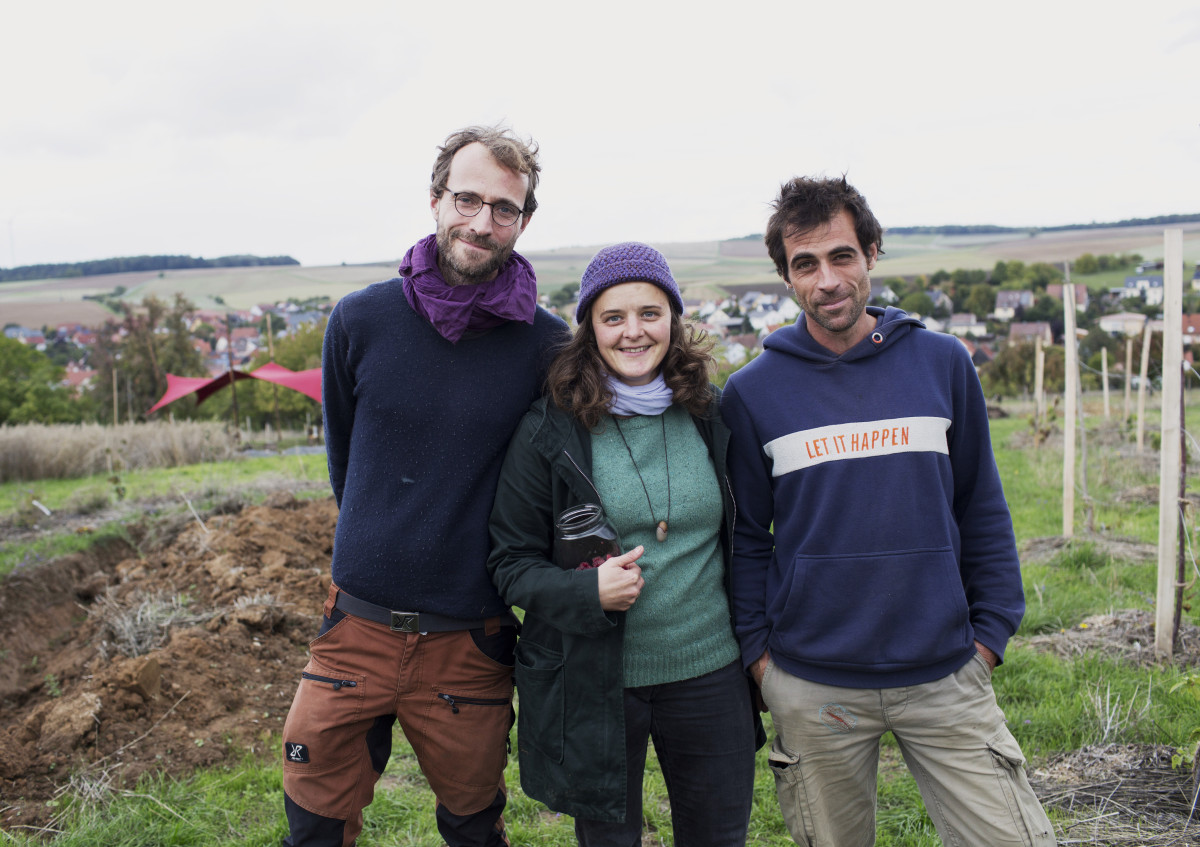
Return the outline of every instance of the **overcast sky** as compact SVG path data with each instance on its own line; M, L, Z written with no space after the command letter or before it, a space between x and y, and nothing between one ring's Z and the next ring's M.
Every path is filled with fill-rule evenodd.
M807 3L800 0L553 2L277 2L210 0L203 3L0 0L0 263L2 267L145 254L289 254L306 265L389 261L433 229L427 182L437 146L450 131L467 124L503 122L542 145L541 205L518 246L525 251L632 239L659 242L719 239L761 232L778 183L794 175L848 173L886 226L954 224L1049 225L1200 212L1200 6L1193 0L1145 0L1111 7L1060 1Z

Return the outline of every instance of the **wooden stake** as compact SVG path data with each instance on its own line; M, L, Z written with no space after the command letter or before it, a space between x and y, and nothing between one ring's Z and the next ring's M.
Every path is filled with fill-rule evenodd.
M1082 389L1082 378L1076 378L1077 400L1077 417L1078 425L1077 429L1078 447L1078 488L1085 510L1085 526L1089 534L1095 533L1095 506L1088 489L1088 461L1086 415L1086 410L1083 402Z
M1179 413L1182 389L1182 229L1169 229L1164 231L1164 319L1158 545L1158 574L1156 600L1155 650L1159 657L1170 661L1173 653L1173 627L1175 595L1175 574L1177 567L1177 547L1179 540L1179 490L1181 447L1180 417Z
M1124 380L1124 397L1123 420L1127 423L1131 414L1131 402L1133 339L1126 335L1126 350Z
M1079 376L1077 346L1074 284L1069 283L1069 265L1063 290L1065 366L1064 418L1063 423L1064 442L1063 463L1063 513L1062 517L1063 537L1068 538L1073 537L1075 489L1075 454L1077 393Z
M1035 382L1034 386L1036 426L1038 431L1045 425L1046 409L1044 386L1044 375L1045 353L1043 346L1042 336L1038 334L1035 339Z
M1187 480L1188 455L1186 413L1186 395L1184 391L1180 404L1180 467L1178 496L1180 505L1178 512L1179 540L1186 537L1184 528ZM1186 584L1186 556L1185 544L1179 543L1178 548L1174 603L1174 611L1171 630L1171 640L1172 648L1177 643L1180 631L1183 602L1183 591Z
M277 444L281 442L282 432L278 402L277 384L271 383L273 399L274 420L277 438L276 439ZM267 337L269 356L269 361L274 363L272 317L272 313L268 311L266 314L267 326Z
M1136 447L1140 455L1144 449L1145 421L1145 411L1152 330L1152 323L1148 318L1144 324L1143 343L1141 354L1140 379L1138 388L1137 431Z
M227 344L227 363L230 379L231 398L232 402L231 411L235 441L240 441L239 416L236 389L236 377L234 370L232 355L232 332L230 315L227 311L226 316Z
M1103 400L1104 416L1107 421L1111 416L1108 365L1107 348L1101 348L1102 358L1102 380Z

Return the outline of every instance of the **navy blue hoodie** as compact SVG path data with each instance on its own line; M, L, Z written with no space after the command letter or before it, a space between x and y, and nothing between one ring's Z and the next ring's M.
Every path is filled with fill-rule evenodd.
M769 335L761 355L728 379L721 412L732 433L728 470L738 509L731 576L735 627L747 667L768 649L775 663L794 676L825 684L857 688L881 688L920 684L949 675L971 659L976 639L1001 657L1024 612L1024 599L1011 520L991 448L985 400L969 355L958 339L931 331L899 309L868 309L878 322L872 335L838 357L810 336L803 319Z

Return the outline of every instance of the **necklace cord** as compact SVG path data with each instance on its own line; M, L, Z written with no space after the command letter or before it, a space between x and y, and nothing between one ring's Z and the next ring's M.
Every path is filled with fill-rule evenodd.
M669 466L669 455L667 449L665 426L665 413L659 413L659 417L662 430L664 458L666 473L668 500L668 507L665 521L657 521L646 484L627 441L624 437L619 418L613 417L619 435L630 459L643 490L652 519L655 523L656 537L659 542L663 542L666 537L670 520L671 506L671 484Z

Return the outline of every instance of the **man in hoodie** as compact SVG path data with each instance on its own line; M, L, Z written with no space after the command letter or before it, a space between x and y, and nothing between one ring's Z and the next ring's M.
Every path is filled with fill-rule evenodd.
M891 730L945 844L1052 845L1053 831L1026 778L1022 754L996 702L990 679L1025 610L1011 519L991 449L985 400L970 358L958 339L929 331L901 310L869 307L870 273L882 251L882 229L862 195L843 179L797 178L783 185L764 235L770 256L804 313L797 322L768 336L763 354L729 379L721 407L732 434L728 466L738 511L732 571L732 608L745 664L758 685L777 732L769 757L785 821L798 844L850 847L875 843L876 774L881 735Z

